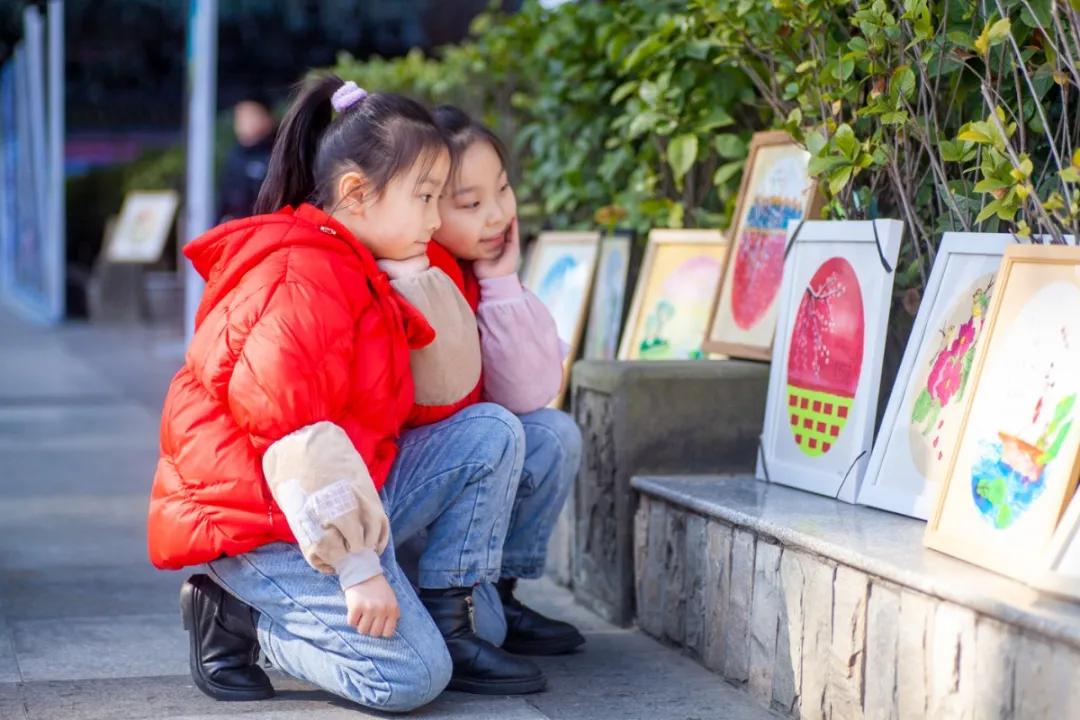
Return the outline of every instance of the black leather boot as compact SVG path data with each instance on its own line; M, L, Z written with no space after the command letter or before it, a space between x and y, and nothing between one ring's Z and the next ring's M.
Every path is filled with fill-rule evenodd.
M541 670L528 660L514 656L476 635L473 621L472 588L450 588L437 590L422 589L419 596L443 636L453 663L452 678L447 689L477 694L494 695L512 695L538 692L546 688L546 679Z
M265 672L257 665L258 645L256 631L257 611L227 593L207 575L197 574L189 578L180 589L180 601L183 624L190 637L190 670L195 685L208 696L225 701L242 701L266 699L274 696L274 690Z
M568 653L585 643L585 639L575 627L567 623L549 618L527 607L514 597L517 580L513 578L501 578L496 585L502 603L507 625L507 636L502 648L509 652L521 655L554 655Z

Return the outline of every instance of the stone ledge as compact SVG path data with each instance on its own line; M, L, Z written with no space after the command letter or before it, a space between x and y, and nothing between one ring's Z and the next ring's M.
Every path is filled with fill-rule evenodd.
M1054 598L1025 585L923 547L924 522L874 509L842 503L825 497L759 481L749 476L677 476L669 477L634 477L632 484L638 491L771 538L785 546L798 548L896 584L965 607L1001 622L1048 636L1080 649L1080 605Z

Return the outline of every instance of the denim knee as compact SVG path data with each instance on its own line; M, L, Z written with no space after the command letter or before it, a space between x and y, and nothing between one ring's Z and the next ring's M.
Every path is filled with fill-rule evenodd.
M445 689L451 679L452 663L445 643L431 643L427 648L414 649L407 661L396 664L394 668L378 668L379 673L387 683L387 692L374 699L369 696L365 698L361 688L370 684L370 680L363 670L357 667L345 666L341 668L342 685L349 697L363 705L384 712L408 712L421 708L436 699Z
M482 422L485 426L482 434L477 437L477 445L490 451L491 456L483 459L494 466L508 459L519 464L525 453L525 431L521 421L518 417L501 406L491 403L480 403L463 410L461 415L475 423Z

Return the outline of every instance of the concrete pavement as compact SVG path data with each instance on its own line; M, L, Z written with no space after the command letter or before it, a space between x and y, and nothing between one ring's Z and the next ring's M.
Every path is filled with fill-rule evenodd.
M278 698L262 703L220 704L200 694L188 679L186 639L177 612L177 590L186 574L157 572L145 558L145 514L156 451L160 402L183 349L172 329L106 328L75 324L56 329L33 328L0 309L0 720L180 718L254 718L314 720L375 717L297 680L274 676ZM573 656L540 660L551 681L547 693L519 698L484 698L448 692L416 718L588 718L592 720L643 718L770 718L744 694L690 660L635 631L610 627L574 603L570 594L545 581L525 584L524 593L539 608L577 623L589 637L586 651Z

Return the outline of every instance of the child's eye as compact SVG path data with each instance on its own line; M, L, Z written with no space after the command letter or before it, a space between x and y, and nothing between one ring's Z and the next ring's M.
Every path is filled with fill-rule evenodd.
M480 205L480 201L477 201L461 206L462 209L477 209Z
M431 194L425 194L420 196L422 200L425 204L430 202L433 197Z
M504 192L508 190L510 188L510 184L506 183L500 188L500 192Z

